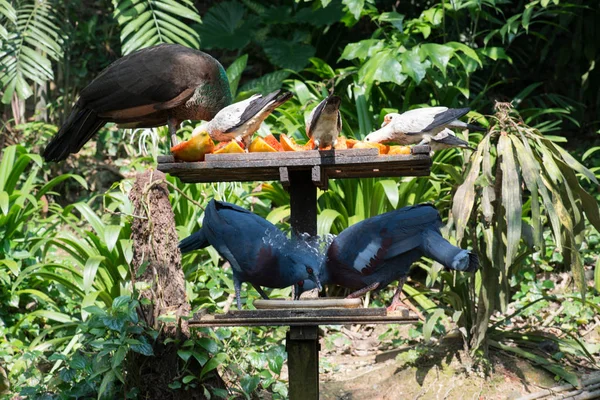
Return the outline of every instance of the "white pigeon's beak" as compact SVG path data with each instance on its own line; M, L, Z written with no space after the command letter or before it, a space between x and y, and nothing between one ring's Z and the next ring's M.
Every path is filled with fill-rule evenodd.
M392 132L391 131L388 126L385 126L376 131L371 133L365 137L364 141L367 142L379 143L383 141L390 140Z

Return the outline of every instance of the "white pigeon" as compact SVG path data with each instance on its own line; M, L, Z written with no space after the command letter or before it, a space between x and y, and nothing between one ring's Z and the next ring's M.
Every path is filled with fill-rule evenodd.
M336 146L337 140L342 128L342 124L341 115L339 110L341 103L341 98L334 95L330 95L318 104L311 112L305 120L306 132L309 138L312 138L316 149L323 148L329 146Z
M447 128L465 128L476 131L484 131L486 129L457 120L469 112L470 108L453 109L445 107L427 107L418 109L410 110L401 114L395 113L386 114L381 129L369 134L365 139L366 142L395 142L402 145L417 144L428 144L431 138Z
M263 96L259 94L254 95L247 99L230 105L220 110L211 121L205 122L195 129L193 135L202 132L207 131L212 139L222 142L234 140L241 142L246 149L252 139L252 135L259 129L261 124L273 110L291 98L292 94L289 92L278 90Z

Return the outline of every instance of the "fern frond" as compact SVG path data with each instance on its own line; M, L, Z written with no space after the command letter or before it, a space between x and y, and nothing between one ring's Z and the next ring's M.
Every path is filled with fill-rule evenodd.
M0 0L0 13L8 20L12 22L8 29L0 51L0 82L2 86L2 103L9 104L15 91L22 100L28 98L33 93L27 80L40 84L53 79L53 73L51 60L58 60L62 58L63 50L61 46L63 41L60 35L54 8L50 1L44 0L25 1L21 2L16 10L4 0Z
M162 43L176 43L198 49L200 45L200 38L197 32L188 26L186 19L200 23L201 19L191 0L113 0L114 9L114 15L121 28L122 55L125 55L139 49Z

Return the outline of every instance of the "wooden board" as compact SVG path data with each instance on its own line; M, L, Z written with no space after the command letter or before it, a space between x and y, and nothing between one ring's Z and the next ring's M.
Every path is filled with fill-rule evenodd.
M189 323L190 327L244 326L303 326L326 325L373 324L387 324L391 323L402 324L409 324L418 322L418 317L407 310L400 310L389 314L385 308L360 308L356 309L336 308L328 309L291 309L269 310L241 310L231 311L226 314L206 315L196 314Z
M285 300L283 299L258 299L253 301L254 307L258 309L286 309L309 308L359 308L362 304L362 300L359 298L352 299L340 298L319 298L317 299Z
M430 150L429 146L413 146L411 155L379 155L377 149L354 149L327 151L319 151L315 150L294 152L227 154L207 154L205 162L175 162L172 156L158 156L158 170L178 177L185 183L209 182L254 181L273 180L285 180L289 171L312 170L313 179L318 186L326 188L327 180L333 178L429 176L431 164Z

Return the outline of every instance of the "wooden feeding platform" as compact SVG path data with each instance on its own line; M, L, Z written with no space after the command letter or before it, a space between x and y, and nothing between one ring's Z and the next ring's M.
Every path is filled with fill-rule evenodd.
M172 156L158 156L158 170L179 178L182 182L195 183L249 181L280 181L290 194L290 224L294 235L305 233L317 235L317 187L327 191L329 178L428 176L431 172L430 146L412 146L410 155L379 155L377 148L363 149L231 154L207 154L204 162L176 162ZM190 327L255 326L290 326L286 339L286 349L288 353L289 395L291 400L319 400L318 354L319 350L318 325L379 324L397 324L416 323L417 317L405 311L388 314L386 309L370 308L348 308L350 303L355 302L354 307L361 303L357 298L343 305L327 306L328 299L319 299L309 308L302 300L286 304L276 300L255 300L256 310L241 310L219 315L196 315L189 323Z
M286 335L286 350L288 354L289 388L289 395L291 400L319 400L319 352L320 348L318 330L319 325L382 324L411 324L418 321L417 316L407 310L399 310L389 314L385 308L347 308L361 306L361 299L353 299L333 300L340 304L335 307L327 307L328 299L287 301L275 300L255 300L253 305L263 307L263 309L249 310L232 310L225 314L196 314L189 323L190 327L256 326L291 326ZM303 303L309 303L313 307L326 306L322 308L305 308Z
M413 146L411 155L380 155L376 148L319 151L315 150L307 151L265 153L217 154L207 154L204 162L176 162L172 156L158 156L158 170L177 177L184 183L249 181L267 181L280 180L285 187L291 185L291 175L297 172L307 172L316 186L326 190L328 178L394 177L407 176L426 176L430 174L431 159L429 155L430 146Z

